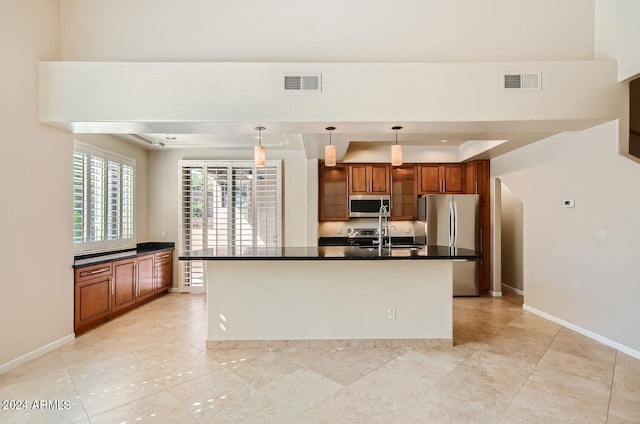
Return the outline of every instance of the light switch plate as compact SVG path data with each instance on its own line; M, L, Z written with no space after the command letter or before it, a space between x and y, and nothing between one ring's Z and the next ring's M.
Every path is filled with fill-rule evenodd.
M595 232L595 239L598 240L606 240L607 238L607 234L606 229L596 229Z

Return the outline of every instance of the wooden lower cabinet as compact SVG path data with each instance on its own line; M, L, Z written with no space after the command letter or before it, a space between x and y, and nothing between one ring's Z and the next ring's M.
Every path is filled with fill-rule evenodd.
M127 310L154 298L165 292L172 286L173 268L173 249L136 257L76 268L74 274L74 330L76 334L93 327L106 320Z
M137 283L136 302L146 299L154 294L154 255L147 255L145 256L141 256L137 258Z
M136 299L136 259L130 259L114 262L113 266L112 312L118 311L134 304Z
M111 312L111 295L112 273L112 264L100 264L87 267L75 269L75 274L74 329L80 329L88 327L108 316Z
M172 286L173 268L173 256L171 252L161 252L155 254L154 262L155 266L155 275L154 292L156 293L164 291L168 289Z

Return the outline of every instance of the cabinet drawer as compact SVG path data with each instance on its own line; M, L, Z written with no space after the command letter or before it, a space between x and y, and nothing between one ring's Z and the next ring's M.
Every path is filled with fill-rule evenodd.
M76 283L83 281L100 277L109 276L112 274L112 263L111 262L79 268L75 269L75 279Z
M163 251L161 252L155 253L154 262L156 266L160 264L162 264L172 262L173 258L173 251Z

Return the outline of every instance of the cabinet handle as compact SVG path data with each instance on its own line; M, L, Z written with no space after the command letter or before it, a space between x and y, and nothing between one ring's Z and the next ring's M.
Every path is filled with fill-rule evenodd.
M97 270L95 270L90 272L89 275L92 275L108 271L109 269L109 267L103 267L105 268L101 268Z
M164 254L166 255L159 256L159 259L163 259L168 257L171 255L167 254Z
M475 184L475 194L478 194L478 182L476 179Z

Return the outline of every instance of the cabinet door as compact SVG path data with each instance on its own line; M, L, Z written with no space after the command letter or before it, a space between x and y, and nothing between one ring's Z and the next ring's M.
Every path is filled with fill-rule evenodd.
M135 303L135 293L136 272L135 259L131 259L114 262L113 267L113 282L112 305L112 311L114 312L129 306Z
M478 194L480 203L485 202L488 193L489 187L488 175L489 161L487 160L476 160L465 164L465 193L470 194Z
M441 179L443 182L443 186L442 191L445 193L464 193L464 165L460 164L448 164L442 165L441 172Z
M349 194L368 194L369 190L368 165L349 165Z
M137 264L137 286L136 301L142 300L154 294L154 259L153 255L144 256L138 257Z
M172 286L173 268L173 251L167 251L163 252L155 253L155 278L154 291L157 293L166 290Z
M479 207L480 221L481 251L483 255L483 259L480 262L480 267L479 286L481 290L491 290L491 244L489 231L490 227L490 207L488 203L480 203Z
M369 168L370 190L370 194L389 194L389 165L371 165Z
M319 177L319 221L341 221L348 220L348 203L347 168L344 166L329 167L321 166Z
M440 175L439 164L432 164L430 165L420 165L419 168L420 172L419 177L419 194L426 194L439 193L441 190Z
M416 167L411 165L393 168L391 172L391 210L390 217L394 220L412 220L417 219Z
M112 277L108 275L82 281L75 283L75 328L76 330L89 325L108 316L111 311L111 299L110 292Z

